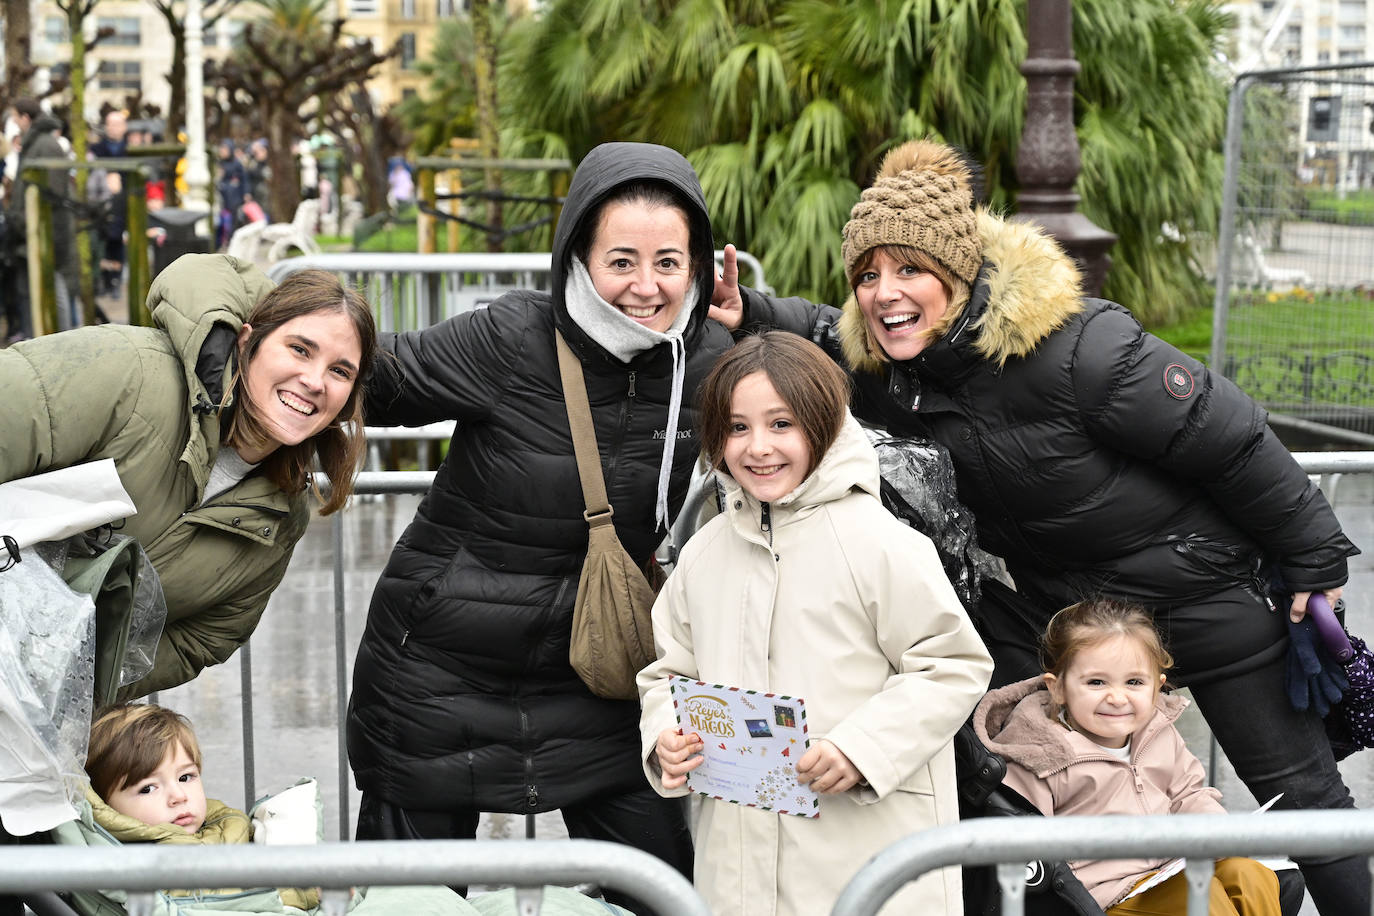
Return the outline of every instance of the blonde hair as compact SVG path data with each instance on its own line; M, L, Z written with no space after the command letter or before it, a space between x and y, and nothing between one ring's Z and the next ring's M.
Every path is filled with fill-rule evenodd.
M857 257L847 277L850 287L857 294L860 276L869 269L878 253L884 253L899 264L931 274L940 282L949 302L946 312L932 325L922 330L919 334L926 346L944 337L962 314L971 294L971 287L967 282L950 271L945 265L923 250L904 244L883 244L866 250ZM880 346L872 338L864 323L864 334L867 350L877 359L890 361Z
M105 709L99 714L92 726L85 768L93 789L102 799L150 775L161 763L169 751L180 745L199 769L202 763L201 750L189 720L172 710L153 704L122 704Z

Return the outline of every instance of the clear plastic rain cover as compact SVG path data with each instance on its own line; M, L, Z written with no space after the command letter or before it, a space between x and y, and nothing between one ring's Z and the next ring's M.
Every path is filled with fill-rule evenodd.
M57 570L65 567L69 541L26 548L21 562L0 573L0 821L11 835L22 836L49 829L76 817L75 803L82 797L85 760L92 712L96 659L96 616L93 598L70 588ZM139 576L130 613L128 646L121 670L121 683L131 682L149 671L167 611L159 584L140 546L131 543L144 574ZM132 540L122 535L106 535L102 548L112 549ZM76 550L90 549L77 540Z
M938 551L943 567L966 611L975 614L983 577L996 577L999 569L996 559L978 547L973 514L959 501L952 462L946 448L933 440L890 436L868 429L869 437L878 454L882 480L881 493L883 503L896 517L931 539Z

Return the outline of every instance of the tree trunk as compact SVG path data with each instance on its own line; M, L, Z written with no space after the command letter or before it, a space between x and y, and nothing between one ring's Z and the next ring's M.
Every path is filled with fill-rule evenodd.
M472 0L470 11L475 49L474 64L476 91L476 107L480 154L487 159L495 159L500 157L497 73L497 44L492 22L492 10L490 0ZM503 240L500 233L503 227L502 201L492 199L487 201L487 251L498 252L503 249ZM487 191L494 194L499 193L502 187L501 174L498 169L489 168L484 171L484 184Z
M354 144L358 153L362 177L361 195L365 213L369 215L388 210L387 191L389 186L385 151L383 147L383 118L376 113L368 93L363 89L355 89L351 94L351 118L353 122L355 139Z
M4 41L5 62L4 87L5 97L3 101L6 106L15 98L29 93L28 75L31 66L30 41L32 26L29 0L5 0L4 7L5 18Z
M171 68L168 77L170 84L170 95L166 120L166 142L178 142L178 132L184 127L186 112L186 38L184 25L181 21L169 19L169 25L173 42Z
M84 30L85 0L70 0L70 5L66 8L72 53L71 60L71 86L72 100L69 118L70 137L76 164L76 184L73 195L79 202L86 200L86 183L89 172L87 165L87 125L84 108L86 83ZM76 271L78 288L68 292L80 298L84 324L91 325L96 322L93 261L90 232L78 231L75 238L77 259Z
M291 146L303 133L303 125L290 106L280 101L269 103L264 101L259 104L261 125L265 128L268 144L268 161L271 172L269 184L270 209L274 222L292 222L301 199L299 176Z

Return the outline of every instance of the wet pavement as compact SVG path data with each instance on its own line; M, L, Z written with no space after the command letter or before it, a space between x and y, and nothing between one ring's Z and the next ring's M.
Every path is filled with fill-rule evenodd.
M251 645L255 793L245 792L242 774L241 664L238 658L206 672L191 684L161 694L160 701L190 716L204 746L206 792L235 805L243 805L248 794L260 794L286 787L303 775L319 778L325 799L326 838L339 838L340 814L333 560L333 530L329 519L316 519L297 550L282 587L277 590ZM345 655L349 670L363 627L371 591L390 549L414 513L419 496L358 497L342 517ZM1334 489L1336 509L1350 538L1367 552L1351 561L1351 581L1347 587L1348 623L1354 633L1374 634L1374 475L1346 475ZM1374 751L1345 760L1341 767L1359 807L1374 807ZM1231 811L1251 811L1257 804L1223 760L1215 779ZM524 818L519 816L485 816L479 831L483 838L510 839L524 837ZM1206 725L1192 708L1181 724L1191 747L1206 764L1209 755ZM557 814L540 816L536 830L542 839L566 836ZM348 792L349 826L356 821L357 791Z

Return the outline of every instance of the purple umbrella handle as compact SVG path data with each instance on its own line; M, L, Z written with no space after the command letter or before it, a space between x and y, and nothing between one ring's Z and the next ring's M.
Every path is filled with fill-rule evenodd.
M1341 662L1349 661L1354 654L1349 638L1324 594L1320 592L1313 592L1308 599L1307 610L1326 648Z

